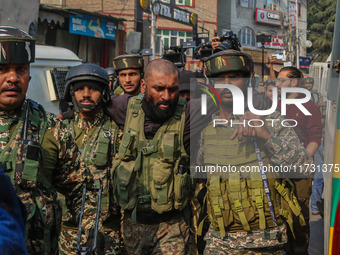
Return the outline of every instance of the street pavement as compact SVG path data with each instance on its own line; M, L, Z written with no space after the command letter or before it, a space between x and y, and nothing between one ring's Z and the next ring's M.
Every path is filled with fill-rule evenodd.
M320 255L324 254L324 221L321 217L320 215L311 215L310 218L310 235L309 254L312 255Z

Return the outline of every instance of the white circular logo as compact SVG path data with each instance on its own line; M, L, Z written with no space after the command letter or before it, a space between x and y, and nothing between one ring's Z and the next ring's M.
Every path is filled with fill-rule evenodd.
M160 5L157 1L156 3L154 3L153 7L153 11L156 16L158 16L160 12Z

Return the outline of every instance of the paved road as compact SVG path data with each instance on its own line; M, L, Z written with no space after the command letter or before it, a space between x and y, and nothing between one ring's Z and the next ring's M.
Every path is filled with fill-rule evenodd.
M310 220L310 230L311 234L310 237L309 254L312 255L320 255L324 254L324 220L319 215L315 216L316 215L311 215Z

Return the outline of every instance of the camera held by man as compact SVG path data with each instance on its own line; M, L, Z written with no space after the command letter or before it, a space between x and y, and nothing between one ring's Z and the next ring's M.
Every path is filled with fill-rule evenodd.
M212 41L200 44L195 50L194 53L194 58L199 59L201 59L205 57L209 57L211 55L220 51L231 49L235 50L240 51L241 44L240 43L237 37L237 35L230 30L227 30L225 33L219 36L212 37Z

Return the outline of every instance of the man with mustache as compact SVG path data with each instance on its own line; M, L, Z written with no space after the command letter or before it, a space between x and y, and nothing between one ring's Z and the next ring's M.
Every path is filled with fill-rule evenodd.
M312 160L298 140L294 130L290 127L280 126L282 118L277 111L265 118L276 120L273 126L265 124L261 125L263 118L248 111L246 106L244 115L238 116L234 114L233 102L237 100L228 88L215 88L222 101L218 112L211 115L213 120L229 120L215 125L213 121L202 131L200 151L198 159L198 165L209 167L219 165L220 167L231 166L232 171L207 171L207 190L206 203L208 215L208 220L212 223L205 237L206 246L203 254L282 254L283 246L287 241L287 225L291 226L293 214L301 218L301 211L291 195L289 182L283 179L284 175L281 171L260 171L260 168L301 166ZM216 53L205 59L205 72L215 85L228 84L237 87L245 94L253 69L253 61L248 54L233 50L227 50Z
M200 116L201 104L200 100L192 99L187 105L184 99L179 99L178 82L178 70L172 62L164 59L157 59L147 65L144 78L141 82L141 94L135 97L125 95L112 97L112 105L107 109L111 117L124 132L119 150L116 156L113 171L115 193L120 205L124 210L123 232L124 244L127 254L187 254L189 247L189 219L190 211L188 203L194 190L191 184L189 166L190 138L199 135L201 128L199 120L208 120L211 116ZM196 114L190 113L190 108L194 110Z
M82 187L87 177L88 173L74 140L66 127L57 116L45 112L42 106L35 102L25 98L30 78L29 74L30 64L35 58L35 40L22 30L12 27L0 26L0 166L10 178L17 194L27 210L26 233L26 246L29 254L56 254L61 217L57 199L57 191L65 195L74 206L73 214L78 216L81 202Z
M121 55L114 58L113 63L114 69L117 74L118 78L117 78L119 86L115 89L114 94L126 94L130 95L135 96L139 94L141 90L141 80L143 77L144 65L143 56L135 54L131 54L129 55Z
M85 163L91 172L94 180L94 188L87 190L87 196L96 201L101 181L102 185L102 195L100 207L101 209L101 216L100 220L102 225L99 229L98 237L97 254L121 254L120 213L120 209L113 199L112 194L110 197L110 172L113 159L118 147L118 137L119 129L115 123L104 113L103 109L110 100L109 77L107 71L99 66L94 64L84 64L71 67L66 77L66 86L64 99L69 102L72 102L74 107L74 116L63 121L70 129L82 154ZM60 254L75 254L77 251L78 223L69 210L63 218L62 228L59 245L60 250ZM86 228L94 227L94 219L85 217L84 217ZM96 204L92 204L88 199L86 201L92 209L94 215L96 212ZM89 237L88 235L82 243L89 242ZM69 203L68 199L66 196L66 202Z

